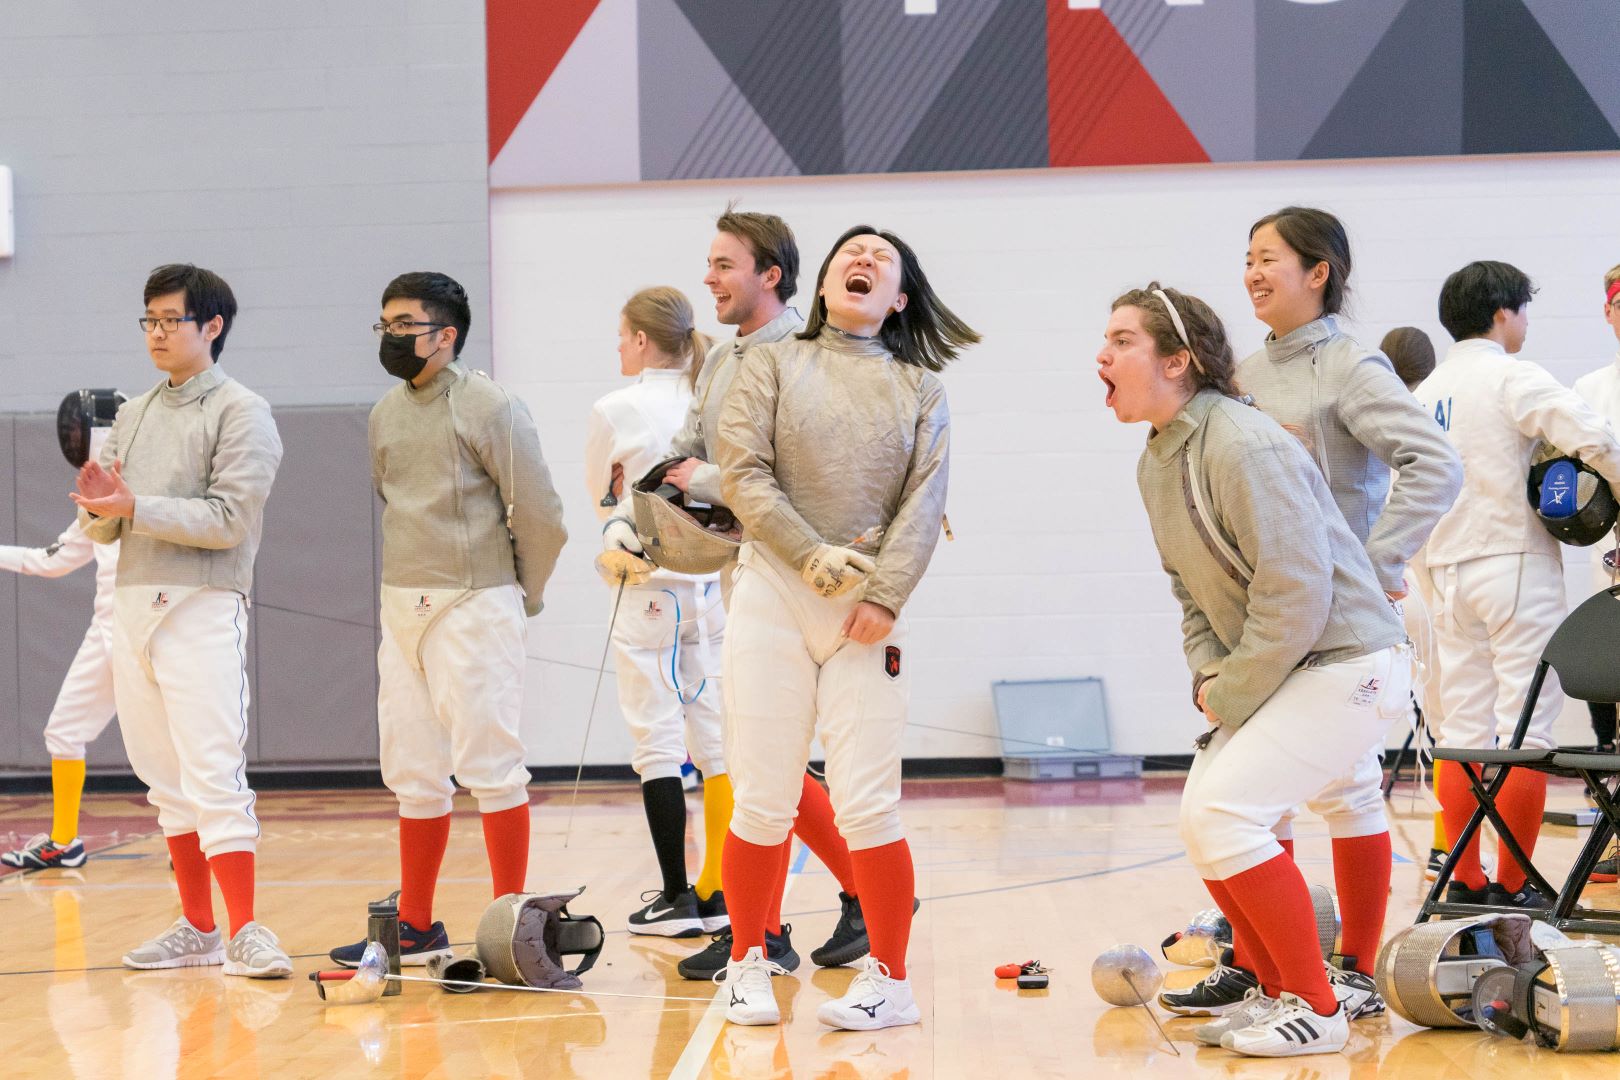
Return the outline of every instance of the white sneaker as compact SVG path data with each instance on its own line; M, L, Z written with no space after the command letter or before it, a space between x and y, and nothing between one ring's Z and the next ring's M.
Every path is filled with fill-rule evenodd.
M817 1011L818 1020L831 1027L847 1030L871 1030L919 1023L920 1017L908 979L892 979L887 966L867 955L861 962L861 967L843 997L823 1004Z
M220 965L225 958L221 943L222 936L219 928L207 933L198 930L182 915L161 935L142 944L123 956L121 961L125 967L141 970Z
M771 975L788 973L781 966L765 958L762 948L755 946L748 949L742 960L729 960L725 969L714 976L715 982L721 982L729 995L725 1016L730 1023L744 1025L772 1025L780 1022L780 1014L771 983Z
M1210 1046L1221 1046L1223 1036L1228 1032L1250 1027L1278 1005L1277 999L1266 996L1262 988L1257 986L1247 991L1242 1001L1212 1021L1197 1026L1194 1030L1194 1037L1200 1044Z
M256 978L281 978L290 976L292 967L289 957L281 948L277 936L265 926L254 921L244 925L230 941L226 950L224 974Z
M1321 1016L1296 995L1284 992L1275 1007L1248 1027L1229 1031L1222 1037L1221 1046L1241 1054L1262 1057L1283 1057L1338 1052L1347 1044L1349 1032L1345 1009L1341 1003L1331 1016Z
M1336 998L1342 1005L1348 1022L1382 1014L1386 1008L1386 1003L1377 990L1376 984L1372 978L1354 969L1337 967L1331 963L1325 964L1329 982Z

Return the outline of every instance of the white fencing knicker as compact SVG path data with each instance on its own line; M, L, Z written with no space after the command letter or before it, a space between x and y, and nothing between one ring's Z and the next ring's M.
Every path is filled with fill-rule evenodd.
M718 579L659 573L643 585L626 585L612 633L620 708L635 743L631 763L640 781L678 777L688 755L706 778L726 773L721 717L720 645L723 640L726 621Z
M380 756L383 779L398 800L401 818L438 818L451 812L456 779L476 797L481 814L497 813L528 803L526 753L519 734L525 671L526 622L521 591L516 584L472 590L381 587L382 641L378 651Z
M234 591L202 587L123 586L115 591L113 671L118 712L130 764L145 785L165 836L197 832L200 849L209 858L234 851L255 851L260 829L253 811L255 797L245 778L249 696L245 659L248 626L246 598Z
M819 596L762 544L744 542L731 594L723 665L725 673L725 752L735 796L731 832L753 845L776 846L790 835L813 739L818 732L826 751L826 778L838 828L852 851L883 846L904 838L899 815L902 740L907 714L910 666L902 656L908 626L902 613L886 640L865 646L842 637L842 627L858 601L855 592L833 600Z

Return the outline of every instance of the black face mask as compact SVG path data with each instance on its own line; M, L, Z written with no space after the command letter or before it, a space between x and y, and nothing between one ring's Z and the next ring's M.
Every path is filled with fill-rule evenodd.
M381 365L390 375L408 381L412 380L420 374L430 358L419 357L416 352L417 337L413 336L398 337L386 334L380 339L379 356Z

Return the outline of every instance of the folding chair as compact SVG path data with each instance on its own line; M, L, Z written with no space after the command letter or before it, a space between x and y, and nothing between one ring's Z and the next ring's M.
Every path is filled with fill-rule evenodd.
M1415 781L1421 783L1424 775L1424 755L1432 756L1435 740L1434 734L1427 727L1425 715L1414 691L1411 697L1411 706L1415 715L1415 722L1408 731L1401 747L1395 754L1393 763L1387 765L1388 773L1383 790L1384 799L1390 799L1394 788L1399 779L1406 753L1413 751L1416 743L1413 766Z
M1435 749L1434 759L1453 761L1462 769L1479 804L1442 867L1417 917L1419 923L1438 917L1462 917L1501 912L1516 912L1549 922L1560 929L1611 934L1620 933L1620 911L1580 907L1579 899L1609 840L1620 825L1620 808L1615 779L1620 773L1620 754L1605 754L1577 748L1523 749L1522 744L1549 669L1556 672L1566 694L1583 701L1620 701L1620 585L1597 594L1578 606L1555 631L1541 655L1509 746L1501 749ZM1601 814L1559 890L1536 869L1498 812L1495 802L1513 768L1528 768L1554 776L1581 778ZM1441 899L1460 856L1487 818L1530 882L1545 895L1558 897L1552 908L1538 911L1491 904L1450 903ZM1485 774L1492 767L1496 773L1487 781Z

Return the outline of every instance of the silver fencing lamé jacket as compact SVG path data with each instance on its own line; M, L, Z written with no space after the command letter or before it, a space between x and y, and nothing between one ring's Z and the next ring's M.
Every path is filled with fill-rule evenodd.
M1326 478L1332 495L1351 531L1365 547L1381 585L1388 592L1404 592L1403 571L1463 487L1463 467L1442 431L1400 382L1387 358L1343 333L1335 317L1328 314L1279 338L1269 336L1263 349L1243 361L1236 372L1239 385L1265 413L1301 440ZM1392 490L1389 470L1398 474Z
M720 415L718 456L723 500L743 524L746 539L762 542L791 567L800 568L821 543L852 547L874 557L878 568L868 579L865 598L898 614L925 572L938 540L947 492L949 417L944 388L932 373L894 357L875 339L854 337L825 326L814 341L793 338L752 348L741 359Z

